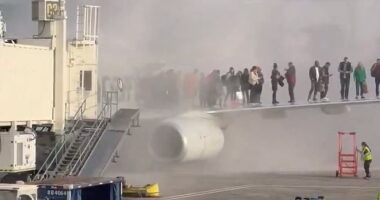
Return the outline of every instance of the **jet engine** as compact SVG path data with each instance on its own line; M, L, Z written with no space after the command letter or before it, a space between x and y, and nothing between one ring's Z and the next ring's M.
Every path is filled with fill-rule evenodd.
M218 154L222 149L224 145L224 135L221 128L221 125L217 118L206 113L198 111L192 111L177 117L166 120L159 124L152 136L150 142L150 150L154 157L162 161L177 162L181 162L199 160L204 160L212 157Z

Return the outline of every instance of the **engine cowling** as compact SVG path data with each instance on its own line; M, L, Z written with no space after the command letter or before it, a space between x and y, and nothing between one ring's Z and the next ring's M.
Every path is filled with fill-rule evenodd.
M224 135L217 119L209 114L202 112L189 112L177 117L166 120L159 124L152 136L150 142L150 149L154 157L162 161L172 161L181 162L197 160L202 160L210 158L218 154L222 149L224 145Z

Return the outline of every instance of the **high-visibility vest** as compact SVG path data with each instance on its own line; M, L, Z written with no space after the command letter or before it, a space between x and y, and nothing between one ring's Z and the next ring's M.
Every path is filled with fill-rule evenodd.
M364 147L363 149L364 158L365 161L372 160L372 157L370 149L368 147ZM366 153L364 153L365 152L366 150Z

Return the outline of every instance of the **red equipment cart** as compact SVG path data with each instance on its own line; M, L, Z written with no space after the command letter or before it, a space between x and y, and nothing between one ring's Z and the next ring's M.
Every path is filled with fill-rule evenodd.
M347 133L345 132L338 132L338 164L336 173L336 177L341 176L339 177L346 176L357 176L358 167L357 162L358 164L358 155L356 145L356 133L354 132ZM352 149L348 148L348 150L344 150L347 152L344 152L343 147L343 139L346 135L347 138L347 136L351 138L352 142Z

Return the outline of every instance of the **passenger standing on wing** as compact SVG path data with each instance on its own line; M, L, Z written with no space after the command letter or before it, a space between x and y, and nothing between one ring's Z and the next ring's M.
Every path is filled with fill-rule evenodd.
M238 71L235 75L232 80L232 91L234 99L233 98L233 103L235 103L235 105L238 101L237 94L240 90L240 79L242 72L240 71Z
M359 97L359 92L362 100L363 99L365 98L363 94L364 94L364 87L366 87L365 82L366 78L366 74L365 69L362 64L360 61L354 71L354 80L356 84L356 99L360 98Z
M236 96L235 85L235 72L233 67L230 67L229 72L226 73L225 79L225 83L227 91L227 92L224 99L224 106L228 105L227 104L227 100L229 96L231 101L231 102L236 100Z
M296 81L296 71L295 67L292 62L289 62L288 65L288 69L286 69L286 71L285 75L288 85L289 95L290 99L289 103L294 103L295 101L294 93L294 89Z
M277 63L274 63L273 66L273 68L271 76L272 92L273 90L272 97L272 104L275 105L279 103L277 100L276 95L278 88L279 80L281 77L281 75L279 71L278 72L278 67Z
M241 88L243 99L243 104L249 103L250 102L249 93L250 85L248 81L249 81L249 72L247 68L245 68L242 75L241 74L240 81Z
M321 77L322 75L321 82L321 100L325 101L329 101L329 99L327 97L328 88L329 84L329 77L333 75L329 73L330 62L326 62L326 63L321 69Z
M257 101L258 89L259 79L258 70L256 66L253 66L251 69L249 78L250 88L251 88L250 95L250 102L253 103L258 103Z
M379 98L379 92L380 76L380 59L378 58L376 63L371 67L371 76L375 78L376 90L376 97Z
M343 62L340 63L338 70L340 74L341 92L340 90L342 100L348 100L349 89L350 83L350 75L353 71L350 61L349 63L347 57L345 57Z
M264 82L264 76L262 70L262 68L258 66L257 67L257 71L259 78L259 83L257 87L257 103L261 104L261 98L262 90Z
M218 80L217 82L218 77L217 70L213 70L206 78L207 89L206 92L207 98L207 104L209 108L213 108L217 104L218 94L217 88Z
M311 81L311 87L308 96L308 102L311 102L311 96L313 93L313 101L317 101L316 97L318 90L319 92L320 83L321 73L321 69L319 65L319 61L315 61L315 62L314 66L310 67L309 72L309 77Z
M216 96L217 102L217 106L218 104L219 108L222 108L223 96L224 95L223 84L220 73L220 70L215 70L216 76L215 74L216 85L215 83L216 87L216 92L217 98Z
M372 155L370 147L368 146L366 142L361 142L362 150L358 149L356 150L361 153L362 157L362 158L364 161L364 167L366 175L364 178L365 179L369 179L371 177L370 172L370 165L372 161Z
M204 73L201 73L200 76L200 78L198 86L199 88L198 87L199 99L199 103L201 108L206 108L207 106L207 88L206 90L207 86L206 79Z

